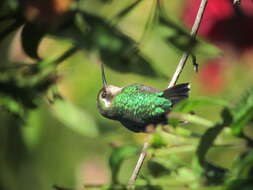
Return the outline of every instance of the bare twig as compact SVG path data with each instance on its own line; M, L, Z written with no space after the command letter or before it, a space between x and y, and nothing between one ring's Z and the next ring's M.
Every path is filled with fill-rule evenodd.
M147 154L147 152L149 145L149 139L147 138L144 143L141 153L137 162L134 170L130 179L129 178L128 189L130 190L134 190L135 188L135 182L137 178L143 163ZM191 34L193 41L196 37L196 35L200 26L201 21L203 16L204 11L207 4L208 0L202 0L193 26L191 32ZM183 69L188 58L191 54L191 52L189 51L183 54L181 59L173 76L171 81L170 82L168 87L171 87L175 85Z
M149 145L149 140L146 140L144 143L143 147L138 160L134 170L128 183L128 190L132 190L135 189L135 182L139 173L143 163L147 154L147 152Z
M196 37L196 35L200 26L200 25L208 0L202 0L196 17L194 23L194 24L191 31L192 40L194 40ZM183 54L181 58L174 74L168 86L168 88L169 88L175 85L184 67L187 60L191 53L190 51L183 53Z

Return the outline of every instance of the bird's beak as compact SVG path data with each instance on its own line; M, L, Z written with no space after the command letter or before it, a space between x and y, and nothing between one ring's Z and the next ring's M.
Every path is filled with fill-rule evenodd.
M106 89L107 85L107 83L105 75L103 63L101 63L101 70L102 78L103 88Z

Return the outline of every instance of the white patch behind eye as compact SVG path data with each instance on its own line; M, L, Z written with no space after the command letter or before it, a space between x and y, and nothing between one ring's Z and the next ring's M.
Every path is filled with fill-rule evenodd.
M107 87L110 92L110 94L114 95L113 96L119 93L119 92L123 89L112 85L108 85L108 87Z
M110 108L112 104L112 101L114 100L112 100L115 95L119 93L119 92L123 89L112 85L108 85L106 90L107 94L108 95L104 98L101 97L101 99L103 103L106 108Z
M108 100L104 98L102 98L102 100L106 108L109 108L111 105L111 101Z

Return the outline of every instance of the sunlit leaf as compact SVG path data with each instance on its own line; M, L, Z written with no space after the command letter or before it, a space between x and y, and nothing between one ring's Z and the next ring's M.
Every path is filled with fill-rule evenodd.
M23 105L21 105L14 99L8 96L3 96L5 97L1 97L0 102L0 107L2 107L9 111L10 112L14 114L16 114L20 116L23 116L24 112L24 110L22 106Z
M40 138L41 133L43 128L43 125L41 121L42 119L41 114L41 110L35 110L31 112L30 112L28 117L27 120L26 126L22 128L22 135L25 143L28 148L32 149L36 147L36 145L38 145Z
M160 133L161 132L154 132L156 133L152 134L152 137L150 141L151 146L155 148L160 148L166 145L167 144Z
M191 152L195 150L195 147L192 145L176 145L172 147L161 148L156 150L155 155L158 156L165 157L163 156L173 155L179 153L187 152ZM176 159L182 166L183 164L180 160ZM168 162L169 164L169 161Z
M193 40L192 39L190 33L181 26L170 19L171 18L166 17L162 14L160 14L159 18L159 22L161 26L166 27L167 31L168 29L168 34L165 38L166 42L171 46L172 45L176 48L182 51L189 51L189 49L190 47L192 51L193 50L198 42L199 41Z
M185 121L190 122L190 123L204 126L208 127L212 127L214 124L214 123L206 119L196 115L183 113L176 112L173 112L169 113L169 123L174 126L178 124L181 121Z
M224 107L228 107L228 102L224 101L224 100L211 97L193 97L195 98L190 98L182 101L177 104L173 108L171 113L169 113L169 123L173 126L177 126L180 122L184 121L184 120L189 122L192 123L209 127L213 126L215 124L206 119L196 115L192 114L182 114L185 113L194 112L195 109L200 108L205 106L209 106L216 105Z
M159 76L151 65L148 61L147 57L141 54L137 46L137 43L114 26L105 20L97 16L84 12L78 12L75 23L76 23L76 26L81 33L74 28L66 35L66 33L62 35L72 39L78 46L83 48L87 51L91 52L99 52L100 57L105 64L114 69L120 72L131 72L139 74L146 75L152 77ZM85 28L82 27L85 26Z
M242 132L243 127L245 127L248 121L249 122L253 117L253 88L250 88L250 89L246 91L238 102L231 110L231 111L233 115L232 131L234 135L240 136Z
M56 100L52 106L52 110L57 119L62 122L65 126L78 133L82 135L91 137L95 137L98 135L98 131L97 126L95 122L91 116L83 110L79 108L73 104L67 101L60 100Z
M194 54L204 55L207 57L212 57L216 56L220 54L220 50L218 48L211 44L203 40L197 39L192 39L190 32L179 23L174 21L175 19L164 14L160 14L159 19L160 26L165 27L167 31L165 36L165 40L169 46L172 46L179 50L184 52L187 51Z
M203 187L199 187L198 190L224 190L224 188L221 184L220 186L215 186Z
M197 57L203 57L205 59L210 59L221 55L222 54L220 49L214 45L207 41L200 39L199 40L199 44L196 46L195 50L195 54L199 56Z
M229 103L228 102L224 100L211 97L204 96L206 97L198 97L190 98L181 102L178 103L173 109L173 111L178 112L187 112L194 111L194 109L205 106L208 106L217 105L225 107L229 105Z

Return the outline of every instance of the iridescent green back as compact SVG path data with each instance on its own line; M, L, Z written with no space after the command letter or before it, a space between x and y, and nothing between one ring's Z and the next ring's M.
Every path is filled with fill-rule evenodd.
M116 95L113 102L113 107L115 111L115 115L117 118L121 118L121 120L125 121L129 120L137 123L141 125L151 121L157 119L169 111L172 105L172 103L170 100L163 97L164 92L153 92L144 87L144 85L138 84L135 84L124 87L120 94Z

